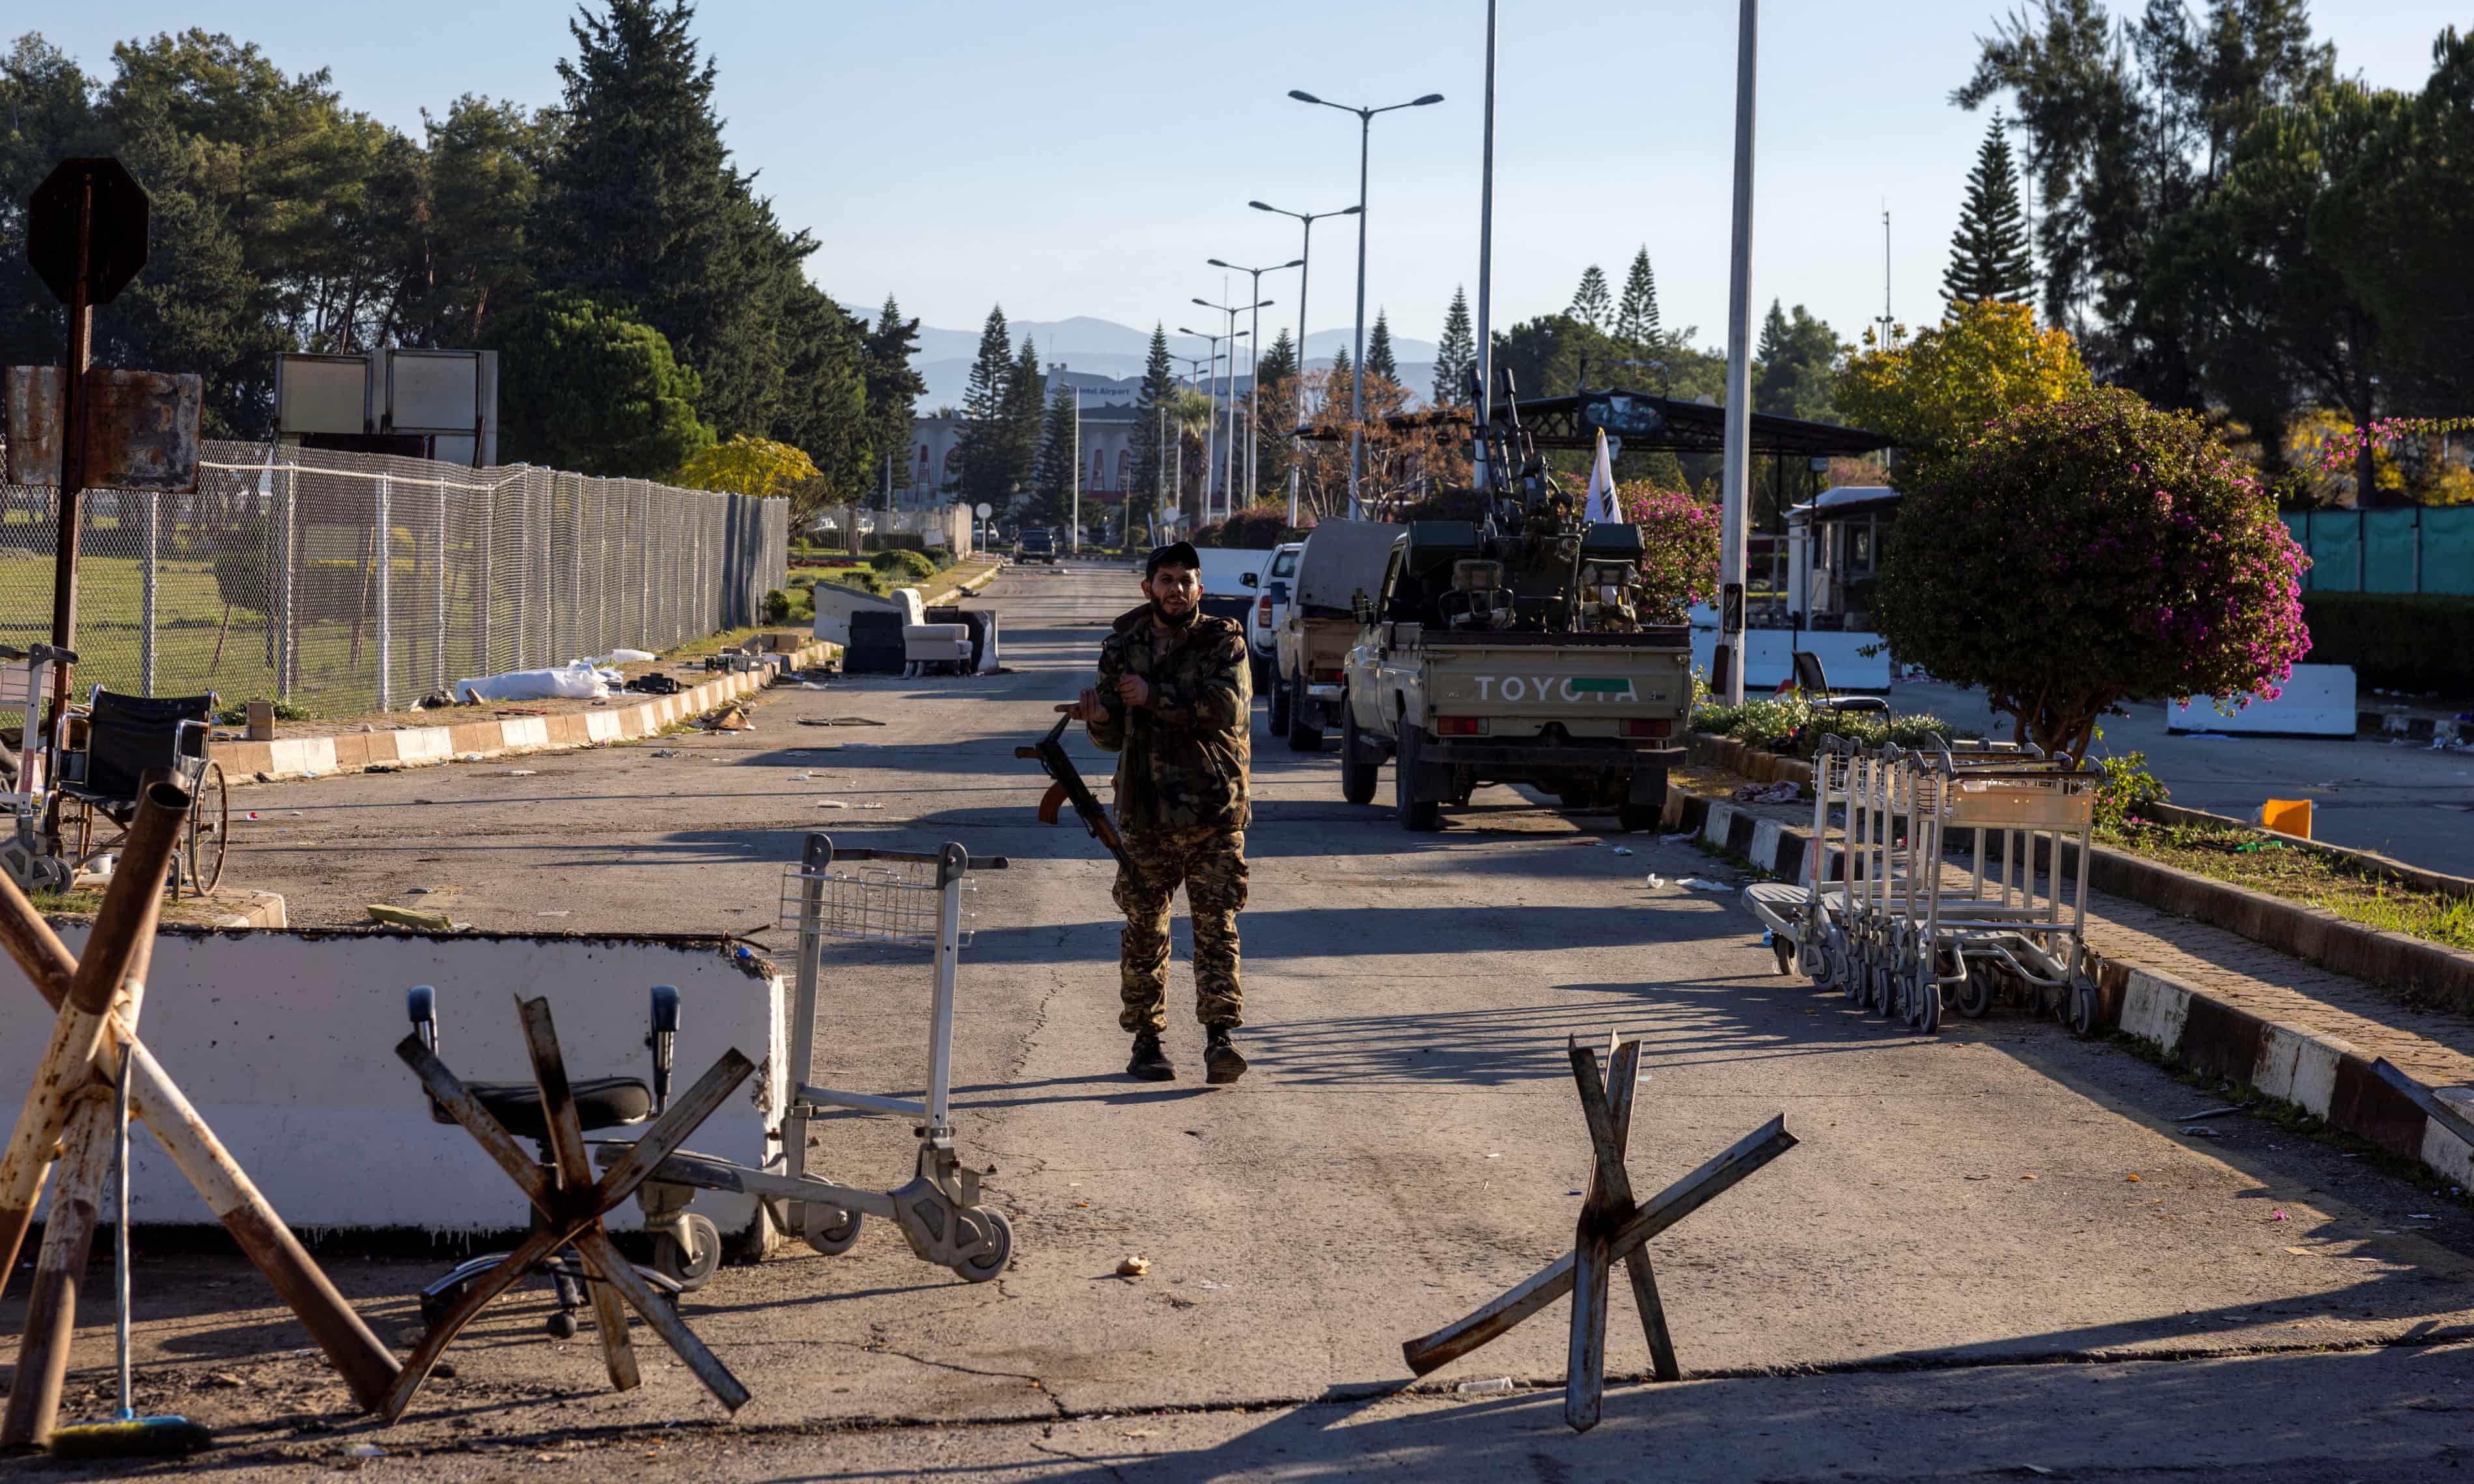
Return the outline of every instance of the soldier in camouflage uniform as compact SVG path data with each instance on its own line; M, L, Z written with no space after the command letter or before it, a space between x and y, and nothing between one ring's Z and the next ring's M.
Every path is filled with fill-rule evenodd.
M1138 889L1121 869L1113 896L1128 919L1121 942L1121 1026L1135 1036L1128 1073L1142 1080L1171 1080L1175 1069L1163 1050L1171 899L1180 882L1185 886L1193 929L1198 1018L1206 1029L1206 1080L1233 1084L1248 1067L1230 1034L1243 1021L1236 916L1247 900L1248 870L1243 851L1249 806L1250 684L1245 634L1238 623L1201 613L1200 560L1190 543L1177 542L1151 554L1143 586L1149 602L1119 618L1102 644L1098 684L1064 710L1080 717L1097 745L1119 754L1114 790L1118 828L1146 881Z

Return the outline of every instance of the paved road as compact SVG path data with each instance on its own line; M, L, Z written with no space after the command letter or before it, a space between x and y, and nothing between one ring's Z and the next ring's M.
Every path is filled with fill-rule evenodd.
M2380 851L2429 869L2474 877L2474 753L2379 740L2288 738L2234 735L2173 735L2167 730L2162 704L2137 703L2127 716L2107 718L2095 754L2147 754L2149 770L2168 784L2176 803L2247 819L2268 797L2315 801L2315 834L2333 843ZM1928 682L1897 685L1889 699L1902 711L1931 711L1952 721L2009 735L2007 718L1996 722L1977 691Z
M735 1477L1322 1478L1387 1472L1451 1479L1957 1477L2033 1465L2080 1479L2168 1467L2244 1481L2413 1477L2455 1457L2474 1397L2474 1220L2466 1209L2268 1123L2220 1118L2217 1140L2179 1135L2175 1117L2213 1100L2121 1051L2001 1016L1919 1041L1776 974L1733 896L1644 884L1717 869L1686 844L1621 839L1500 788L1423 838L1338 800L1335 762L1259 740L1252 903L1244 920L1251 1077L1231 1090L1195 1081L1201 1037L1180 1006L1169 1043L1187 1080L1156 1087L1123 1080L1107 874L1080 830L1035 824L1040 780L1010 754L1075 684L1105 622L1131 595L1121 570L1008 575L996 589L1015 675L774 692L751 732L542 759L253 790L262 819L235 860L243 881L286 891L303 918L350 918L365 900L437 901L482 926L616 930L762 925L801 831L1008 854L1014 869L983 876L979 938L963 958L958 1136L1017 1224L1015 1267L986 1286L921 1267L881 1231L837 1259L798 1253L723 1273L687 1310L758 1396L731 1431L679 1369L648 1362L642 1391L609 1395L593 1347L544 1340L538 1307L497 1310L455 1354L461 1371L402 1425L370 1435L403 1472L483 1478L594 1455ZM1409 1394L1397 1345L1481 1304L1566 1246L1589 1161L1564 1045L1617 1028L1648 1041L1632 1166L1652 1191L1783 1109L1803 1144L1654 1247L1688 1384L1617 1387L1597 1434L1570 1437L1550 1396L1462 1397L1447 1388L1490 1376L1552 1386L1564 1372L1563 1304ZM237 1331L223 1309L256 1291L236 1265L187 1260L140 1284L151 1405L181 1404L228 1426L237 1463L315 1465L362 1435L299 1430L340 1398L274 1313ZM827 1076L897 1093L918 1072L923 966L837 964L821 1018ZM856 1118L823 1127L820 1161L853 1179L907 1175L906 1130ZM412 1327L408 1293L443 1261L337 1259L338 1279L396 1334ZM1648 1352L1619 1292L1610 1366L1637 1376ZM93 1329L79 1363L100 1368L108 1340ZM1138 1281L1113 1276L1137 1252L1154 1264ZM884 728L800 726L855 715Z

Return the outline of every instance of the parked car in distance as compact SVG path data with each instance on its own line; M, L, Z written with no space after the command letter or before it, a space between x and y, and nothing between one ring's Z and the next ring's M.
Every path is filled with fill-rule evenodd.
M1058 560L1055 534L1052 529L1040 527L1025 527L1018 533L1015 544L1014 560L1018 562L1040 562L1055 565Z
M1257 695L1269 695L1275 686L1277 635L1289 605L1304 542L1292 542L1275 547L1258 576L1259 586L1247 622L1247 630L1253 688Z
M1232 620L1243 628L1248 624L1257 597L1263 565L1273 553L1258 549L1201 548L1202 593L1201 607L1203 612Z

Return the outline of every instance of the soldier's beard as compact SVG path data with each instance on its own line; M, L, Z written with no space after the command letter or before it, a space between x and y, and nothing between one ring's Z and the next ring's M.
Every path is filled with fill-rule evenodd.
M1155 620L1168 627L1177 629L1189 628L1200 614L1199 606L1191 606L1180 612L1171 612L1154 598L1151 604Z

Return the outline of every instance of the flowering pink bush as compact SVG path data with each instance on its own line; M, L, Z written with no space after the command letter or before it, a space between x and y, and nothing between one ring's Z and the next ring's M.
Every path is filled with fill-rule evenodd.
M1617 486L1616 496L1624 519L1639 524L1645 546L1641 574L1653 618L1661 605L1673 610L1669 621L1681 621L1684 609L1690 604L1713 601L1718 588L1720 547L1719 510L1686 491L1658 489L1645 480Z
M1900 661L1919 663L1943 681L1984 687L1994 707L2015 717L2019 737L2083 756L2098 719L2131 699L2215 697L2220 705L2273 698L2311 644L2302 618L2299 576L2308 562L2278 517L2272 497L2194 417L2157 411L2130 393L2109 388L2059 403L2024 407L1989 424L1983 438L1926 470L1904 494L1888 537L1874 610L1877 625Z

